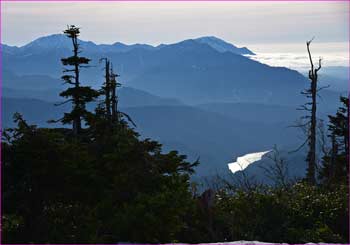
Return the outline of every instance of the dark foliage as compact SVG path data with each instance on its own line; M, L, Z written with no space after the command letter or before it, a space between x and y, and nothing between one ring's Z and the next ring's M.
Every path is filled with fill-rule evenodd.
M339 97L342 105L338 110L334 116L330 115L329 118L329 132L330 132L329 136L331 140L332 144L330 151L323 156L323 164L320 172L320 176L321 180L324 185L331 185L343 184L345 185L349 183L349 99L345 97Z
M213 211L215 219L215 230L219 231L221 237L221 241L244 240L255 240L267 242L301 243L314 242L319 242L348 243L349 216L348 209L348 190L346 185L340 185L337 189L331 190L324 188L309 185L305 182L300 182L285 188L273 188L269 187L252 189L248 191L243 191L239 190L229 195L226 190L219 192L216 199L216 204Z
M78 27L72 25L67 28L64 32L72 41L73 49L73 56L66 58L62 58L61 61L64 66L71 67L64 70L64 73L69 73L69 75L66 74L61 77L65 84L71 85L73 86L60 93L60 96L69 99L60 104L68 103L68 102L72 103L72 111L64 114L63 118L52 122L56 122L60 121L64 124L73 124L73 132L76 136L80 134L82 127L82 120L86 120L90 113L86 108L86 104L95 100L100 94L99 92L87 86L81 86L80 77L80 72L81 68L85 67L89 64L90 60L89 58L79 56L80 51L78 42L78 38L80 31Z
M189 177L197 163L191 164L185 161L185 157L174 151L166 154L161 152L161 145L155 141L138 139L138 135L123 122L108 132L103 132L105 120L96 118L90 128L85 130L81 139L72 138L71 130L37 128L29 125L17 114L18 127L6 132L6 139L3 143L3 213L4 231L3 236L6 243L84 243L125 241L136 242L165 242L174 241L184 228L186 215L193 204L192 196L189 190Z

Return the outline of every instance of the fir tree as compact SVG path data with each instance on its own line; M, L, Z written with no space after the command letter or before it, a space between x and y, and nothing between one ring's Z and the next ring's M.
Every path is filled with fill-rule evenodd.
M73 55L69 57L61 59L62 64L69 67L62 72L67 73L61 77L66 83L72 86L60 93L60 97L61 96L68 99L59 105L70 102L72 103L72 111L64 114L63 118L57 120L65 124L73 124L73 135L79 135L81 131L82 127L82 120L87 118L90 113L86 108L86 104L95 100L99 95L97 91L88 86L82 86L80 80L80 69L84 67L88 67L89 61L91 60L85 57L79 56L80 51L78 42L78 38L80 31L78 27L71 25L63 33L72 40L73 50Z
M320 172L320 176L323 183L327 184L344 183L348 183L349 179L349 163L348 165L349 154L349 99L345 97L340 97L340 101L342 102L342 105L334 116L329 115L329 126L328 128L330 133L329 136L331 138L332 146L328 154L323 157L323 165Z

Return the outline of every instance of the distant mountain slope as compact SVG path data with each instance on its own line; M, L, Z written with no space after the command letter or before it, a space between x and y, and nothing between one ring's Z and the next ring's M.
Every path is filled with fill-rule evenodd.
M329 86L329 90L331 90L346 93L346 91L348 91L350 87L349 82L350 82L349 78L343 77L344 78L335 77L337 76L332 76L325 74L321 73L319 76L319 82L320 86Z
M183 103L177 99L165 98L159 97L146 92L128 87L124 87L119 89L118 93L118 97L120 101L118 105L125 107L145 106L158 105L182 105ZM60 101L63 99L58 95L63 89L44 89L40 90L26 89L20 89L2 88L2 95L9 98L16 98L37 99L42 100L48 102L53 102Z
M62 89L62 87L63 81L59 79L54 78L46 74L41 73L30 75L18 75L13 72L10 71L6 69L2 71L2 87L5 88L15 89L34 90L38 91L43 90Z
M300 111L296 110L296 108L291 106L273 105L266 104L244 103L212 103L208 104L204 104L198 105L199 108L213 112L215 112L237 119L242 119L250 121L257 121L265 123L281 122L288 123L292 124L295 120L301 117L305 113Z
M307 84L306 78L297 72L286 68L268 66L232 52L235 46L213 37L202 37L204 38L186 40L178 43L155 47L144 45L124 46L120 44L110 45L97 45L91 42L81 42L83 54L92 59L91 68L82 71L82 79L85 84L97 85L101 83L102 78L101 65L98 61L102 57L108 57L112 60L115 70L121 75L120 80L124 85L137 88L164 97L171 97L179 99L187 103L204 103L216 101L225 102L245 102L294 104L299 103L301 97L299 93ZM58 77L62 75L62 66L59 59L70 54L69 44L65 41L65 37L61 35L54 35L36 40L29 44L19 48L9 48L4 45L4 69L14 71L20 75L29 74L37 74L48 75L52 77ZM118 50L113 46L124 47Z
M10 71L3 71L2 92L3 96L11 98L25 98L38 99L51 102L61 101L62 99L59 94L65 87L62 80L53 78L46 75L27 75L19 76ZM140 90L128 87L122 87L118 89L118 95L121 106L138 106L161 105L179 105L183 103L179 100L174 98L165 98Z
M154 106L132 107L122 108L122 110L130 115L135 122L137 126L136 130L140 132L143 137L149 137L160 140L165 146L166 150L174 149L181 150L181 154L187 154L191 160L195 160L199 156L202 163L198 170L198 175L213 175L218 171L228 171L227 164L234 158L244 153L258 151L262 149L270 148L275 144L285 147L296 144L298 140L294 129L287 130L282 124L269 124L258 122L238 121L220 114L205 111L192 107L180 105L173 105L171 106ZM33 99L7 98L3 98L2 123L3 127L13 126L12 117L13 113L18 112L22 113L27 121L42 126L56 126L58 125L47 124L47 120L60 118L63 112L70 110L70 105L56 107L51 103ZM90 104L89 108L92 109L94 105Z
M173 98L165 98L157 96L154 95L144 91L128 87L123 87L119 89L118 97L120 106L125 107L149 106L154 106L165 105L169 106L174 105L183 105L183 104L180 100Z
M54 35L45 36L38 38L27 44L20 47L10 46L3 43L3 48L5 53L20 54L29 53L34 54L42 52L42 50L58 50L62 51L71 49L71 40L63 34L52 34ZM84 52L94 53L99 52L99 53L122 52L126 52L135 49L156 50L168 46L167 44L162 44L155 47L151 45L145 44L138 44L140 43L130 45L119 42L116 42L112 44L96 44L91 41L86 41L79 39L80 47ZM199 43L203 43L208 45L220 52L231 52L237 54L248 54L252 55L254 53L245 47L239 48L223 40L213 36L203 37L192 39Z
M71 108L69 104L63 105L59 107L54 106L54 102L47 102L42 100L25 98L12 98L2 97L2 128L10 127L14 127L13 117L14 113L18 112L22 114L27 122L31 124L36 124L40 126L46 126L53 127L58 125L48 124L47 121L53 119L57 119L61 117L63 112L67 111Z
M52 34L54 35L45 36L38 38L27 44L20 47L16 47L3 44L4 53L10 52L14 54L35 54L40 53L44 50L57 50L61 52L71 50L71 40L63 34ZM79 39L80 48L85 52L94 53L99 52L103 53L112 52L124 52L129 51L135 48L154 49L156 48L152 46L145 44L134 44L130 45L117 42L113 44L96 44L91 41L86 41Z
M304 111L297 110L298 106L291 106L268 104L246 103L211 103L207 104L196 105L201 109L222 114L230 117L234 119L250 121L255 121L265 123L274 123L278 122L292 125L303 116L304 116L308 113ZM334 113L336 109L340 104L335 103L330 105L324 100L319 101L319 105L317 113L319 118L323 118L327 121L329 115ZM338 95L334 94L335 99L338 99ZM333 98L329 98L328 94L328 100L333 100Z
M127 67L123 67L126 73L132 73L136 74L140 71L140 75L131 77L126 82L132 86L167 97L177 97L188 103L204 103L209 101L234 102L258 102L292 104L301 99L299 93L307 83L305 78L297 72L284 68L271 67L254 61L240 55L236 55L228 52L222 53L215 50L205 45L200 45L194 41L188 40L177 44L171 45L151 53L140 53L136 56L140 58L137 64L137 70L128 72ZM119 63L128 64L119 56Z
M63 99L59 97L60 89L43 89L39 90L33 89L16 89L4 87L2 89L2 94L4 97L13 98L18 98L35 99L42 100L47 102L51 102L60 101Z
M254 55L254 53L245 47L239 48L232 44L224 41L223 40L213 36L206 36L208 37L204 37L193 39L196 41L200 43L204 43L210 46L216 50L220 52L231 52L236 54L249 55Z

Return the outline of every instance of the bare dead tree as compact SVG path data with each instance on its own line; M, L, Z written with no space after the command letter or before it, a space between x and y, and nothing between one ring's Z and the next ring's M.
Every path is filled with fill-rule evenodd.
M136 128L136 125L129 115L125 113L118 110L118 103L117 88L121 86L121 84L117 82L116 78L120 76L113 72L112 64L108 58L101 58L100 61L105 61L105 65L104 69L105 71L105 82L103 87L101 93L105 95L104 103L103 101L104 106L103 110L108 121L115 125L116 125L120 122L125 118L129 122Z
M272 164L268 165L264 165L260 166L264 171L266 176L275 183L276 186L281 186L285 188L287 188L291 181L289 174L289 170L288 163L285 158L282 157L280 152L277 147L275 145L271 153L267 155L267 158L271 160Z
M111 105L112 121L116 123L119 121L118 106L118 101L117 88L121 86L121 84L117 82L117 77L119 77L119 75L113 72L113 68L111 66L111 72L110 70L111 78L110 82L111 96Z
M105 74L105 82L103 87L102 88L104 96L105 94L105 100L104 102L105 106L105 110L106 116L109 120L111 117L111 88L110 69L110 61L106 58L101 58L100 61L105 61L105 68L104 66Z
M321 57L318 61L318 66L319 67L315 68L312 57L310 49L310 45L313 40L312 38L311 40L306 42L308 55L310 63L310 69L308 75L310 82L310 88L303 91L301 93L311 100L300 107L299 110L303 110L309 113L306 117L305 115L306 122L298 126L306 127L307 131L307 137L305 141L302 146L307 143L308 147L308 151L306 160L308 163L306 178L310 184L315 184L316 180L316 173L315 175L317 164L316 152L316 148L317 140L316 142L317 126L317 119L316 115L317 111L317 102L318 92L326 87L318 88L317 84L318 80L318 72L321 68Z

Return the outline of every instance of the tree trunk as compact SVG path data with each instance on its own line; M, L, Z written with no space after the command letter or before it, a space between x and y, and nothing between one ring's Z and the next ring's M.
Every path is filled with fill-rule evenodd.
M73 121L73 131L74 135L78 135L80 133L81 129L81 120L80 115L76 115ZM79 65L77 62L74 67L75 79L75 87L78 88L80 87L79 76ZM77 37L76 37L72 39L73 43L74 50L74 57L77 58L78 58L78 51L79 47L77 41ZM77 95L76 94L73 98L75 110L79 110L80 105L79 96Z
M312 102L311 115L310 138L309 148L308 163L308 168L307 177L310 183L314 184L315 182L315 178L316 158L316 114L317 106L316 108L317 90L317 77L314 76L311 83Z
M317 106L317 92L318 92L317 88L318 72L321 68L321 59L319 59L319 64L318 68L314 68L314 66L309 46L312 40L307 42L307 49L309 57L311 68L309 71L309 78L311 82L310 90L306 93L311 97L311 110L308 110L311 112L309 133L308 138L309 151L307 157L308 166L306 178L310 184L316 184L315 170L316 172L316 138L317 120L316 116Z
M105 73L105 77L106 81L105 88L105 96L106 114L109 121L111 117L111 107L110 92L111 88L110 83L110 64L108 60L106 58Z

